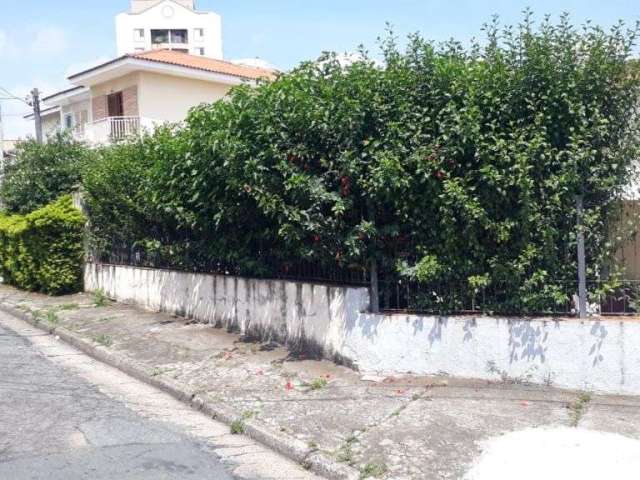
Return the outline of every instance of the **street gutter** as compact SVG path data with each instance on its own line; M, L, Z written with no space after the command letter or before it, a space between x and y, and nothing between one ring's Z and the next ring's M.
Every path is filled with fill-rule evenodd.
M0 310L26 322L39 329L57 337L93 358L119 370L142 382L161 390L194 409L200 411L229 426L236 421L242 418L242 414L224 406L207 401L205 397L176 381L155 377L148 373L143 365L110 351L104 347L89 342L64 327L48 325L32 315L6 303L6 300L0 303ZM305 468L316 474L332 480L356 480L360 478L359 472L353 468L337 462L325 454L310 447L303 442L283 432L275 430L256 419L243 420L245 435L290 459L300 464Z

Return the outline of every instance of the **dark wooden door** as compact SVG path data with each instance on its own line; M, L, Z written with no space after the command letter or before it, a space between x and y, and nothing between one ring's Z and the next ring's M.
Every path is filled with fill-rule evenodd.
M123 105L123 99L122 92L117 92L112 94L108 95L107 99L108 107L108 117L120 117L124 116Z

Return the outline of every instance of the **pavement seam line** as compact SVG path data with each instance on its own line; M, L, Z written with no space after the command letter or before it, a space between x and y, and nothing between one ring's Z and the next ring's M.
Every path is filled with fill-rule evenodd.
M52 325L35 315L35 311L28 307L7 304L8 298L0 299L0 310L35 327L59 338L92 358L119 370L142 382L159 389L192 408L203 412L212 418L229 426L243 415L227 407L209 402L201 395L169 379L162 379L148 374L145 369L134 360L112 352L101 346L96 346L62 326ZM284 433L275 431L270 427L258 420L253 419L245 421L245 435L301 465L307 469L330 480L355 480L360 477L359 472L352 467L340 463L316 449L310 448L301 441Z
M360 438L370 430L381 426L390 420L399 417L402 413L405 410L412 404L424 398L435 385L428 385L422 393L413 395L407 402L396 409L392 412L373 424L367 425L356 434L352 434L336 451L338 455L342 452L349 452L353 443L360 441ZM346 462L352 469L352 463Z

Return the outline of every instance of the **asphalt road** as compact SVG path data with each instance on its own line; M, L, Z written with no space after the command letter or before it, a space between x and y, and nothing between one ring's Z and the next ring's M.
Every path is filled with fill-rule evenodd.
M232 479L226 468L207 444L166 424L142 416L131 410L123 403L100 392L98 388L81 377L57 364L32 345L28 340L0 326L0 479L22 480L31 479L63 480L84 479L147 479L151 480L188 479Z

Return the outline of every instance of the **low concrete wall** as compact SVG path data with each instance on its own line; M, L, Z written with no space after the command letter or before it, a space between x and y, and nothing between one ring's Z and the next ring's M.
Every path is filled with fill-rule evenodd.
M553 385L558 387L618 394L640 394L640 322L629 320L592 319L584 321L573 319L522 319L487 317L443 317L408 315L389 316L360 314L353 324L348 324L343 350L344 356L356 358L355 362L362 370L386 372L412 372L420 374L442 374L491 380L502 379L513 382L527 382Z
M261 280L218 275L188 273L174 271L88 263L85 268L84 282L86 291L101 289L110 297L125 303L133 303L155 311L167 312L241 332L247 335L265 340L276 340L295 350L300 349L328 357L339 357L343 335L347 324L355 321L353 317L368 307L368 289L274 280Z
M447 317L408 315L374 315L366 312L369 298L365 288L337 287L294 282L260 280L105 265L87 264L85 274L85 288L90 291L101 288L111 297L124 302L131 302L153 310L169 312L228 328L235 328L244 333L264 339L272 339L331 358L341 359L365 372L386 373L440 374L483 379L548 384L560 387L618 394L640 394L640 322L629 320L522 319L490 317Z

